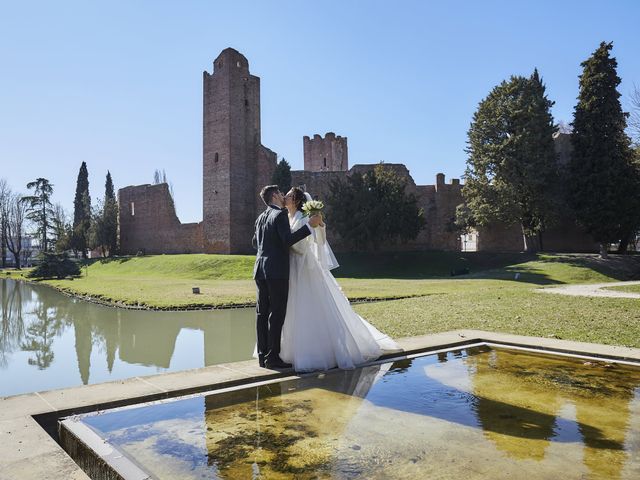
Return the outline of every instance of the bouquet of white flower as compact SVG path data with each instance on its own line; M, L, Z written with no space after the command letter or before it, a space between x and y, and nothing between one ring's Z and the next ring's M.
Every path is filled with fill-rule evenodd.
M312 216L321 212L324 206L323 202L318 200L310 200L305 202L302 207L302 211L305 216Z

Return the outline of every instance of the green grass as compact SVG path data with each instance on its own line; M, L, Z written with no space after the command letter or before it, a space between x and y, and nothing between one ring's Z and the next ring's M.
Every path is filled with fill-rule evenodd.
M68 293L91 297L105 302L162 309L180 309L233 306L251 304L255 298L255 285L251 277L255 256L234 256L195 254L193 255L164 255L98 260L82 268L82 276L76 279L54 280L45 280L44 282ZM200 287L201 294L196 295L191 292L194 286Z
M640 347L640 302L636 299L594 298L553 295L536 292L533 285L508 281L483 280L477 281L463 281L456 284L439 284L439 291L424 297L393 301L356 305L356 310L383 331L394 337L410 336L459 329L476 329L517 334L568 339L589 342Z
M622 292L636 293L640 294L640 285L636 284L636 285L621 286L611 287L604 287L609 290L624 291Z
M616 299L560 296L536 292L541 286L640 279L640 257L612 256L606 261L591 255L543 254L535 256L423 252L413 253L338 256L342 267L334 272L349 299L360 299L412 297L384 302L357 304L356 310L380 329L395 337L418 335L465 328L640 347L640 302L636 299ZM165 309L201 308L237 305L252 305L255 301L255 286L251 278L254 256L191 255L158 255L95 262L83 270L82 278L43 281L75 295L86 295L112 303L144 306ZM469 275L450 277L450 270L468 267ZM202 293L195 296L190 289L199 286Z
M92 261L87 270L88 275L128 277L144 277L207 280L238 280L250 278L252 273L255 257L246 255L222 255L191 254L187 255L161 255L137 257L127 257Z

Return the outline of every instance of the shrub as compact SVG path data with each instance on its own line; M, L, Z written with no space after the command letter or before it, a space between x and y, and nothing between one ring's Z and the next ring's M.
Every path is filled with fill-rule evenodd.
M80 275L80 269L78 265L69 258L67 253L50 253L48 252L43 254L40 263L26 275L30 278L41 278L45 279L54 278L61 279L70 276L76 276Z

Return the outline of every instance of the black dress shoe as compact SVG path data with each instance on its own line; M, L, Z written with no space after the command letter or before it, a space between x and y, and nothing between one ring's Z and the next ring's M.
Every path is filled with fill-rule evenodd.
M265 366L266 368L277 369L285 369L292 368L292 364L284 362L279 356L274 357L276 358L271 358L269 357L265 358Z
M259 366L263 368L265 367L265 360L264 355L260 355L259 353L258 358L259 362Z

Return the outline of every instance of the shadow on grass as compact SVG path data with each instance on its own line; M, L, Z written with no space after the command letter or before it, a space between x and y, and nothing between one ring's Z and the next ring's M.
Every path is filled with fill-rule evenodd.
M136 257L129 256L124 257L101 257L86 259L81 259L80 262L83 267L92 265L96 263L105 264L112 264L110 263L118 264L122 264L129 261Z
M436 278L506 280L541 285L563 284L564 282L523 264L534 261L565 264L569 266L593 271L608 277L613 281L631 280L640 279L640 255L611 255L605 261L596 254L567 254L545 253L535 254L517 253L451 252L428 252L363 253L338 254L339 268L332 271L337 278L348 278L431 279Z
M523 283L538 285L555 285L564 284L565 282L552 278L545 274L533 271L525 267L519 267L516 265L511 265L501 269L484 271L458 278L476 279L515 281Z
M602 259L596 254L555 254L551 255L541 254L540 260L546 262L554 262L563 263L575 267L591 269L601 274L609 277L613 280L622 281L640 280L640 255L626 255L610 254L607 259Z
M535 255L519 253L446 252L425 251L423 252L372 253L356 253L336 254L341 266L332 272L337 278L366 278L417 279L444 278L472 278L468 275L458 275L467 272L473 273L501 269L537 259Z

